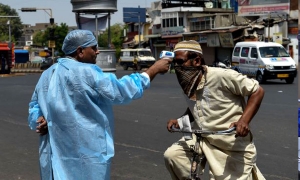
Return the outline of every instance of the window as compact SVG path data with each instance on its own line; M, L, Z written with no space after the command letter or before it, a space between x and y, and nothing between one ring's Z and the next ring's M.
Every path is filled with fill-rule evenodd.
M239 56L240 48L241 47L236 47L234 50L233 56Z
M137 54L137 52L135 51L132 52L131 50L130 55L131 56L136 56Z
M163 27L177 27L177 18L166 18L168 19L163 19L162 21Z
M128 51L124 51L126 52L121 52L121 56L130 56L130 52Z
M274 57L289 57L289 53L282 47L273 47L269 46L271 47L263 47L259 48L259 52L260 50L261 57L265 58Z
M152 56L151 51L139 51L138 54L139 52L139 56Z
M244 47L242 48L241 57L248 57L249 51L249 47Z
M179 26L183 26L183 17L179 17Z
M252 58L256 58L257 56L257 49L256 48L252 48L251 51L250 57ZM256 54L256 55L255 56L255 54Z
M192 31L206 30L209 29L214 28L214 17L203 17L199 18L192 18L190 21L191 32Z
M173 27L177 27L179 23L179 26L183 26L183 17L178 17L180 16L184 16L177 12L163 12L162 14L161 12L162 26L164 28Z

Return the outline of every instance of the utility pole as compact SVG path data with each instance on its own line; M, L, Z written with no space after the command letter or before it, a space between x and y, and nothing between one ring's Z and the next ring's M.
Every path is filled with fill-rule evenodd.
M271 39L270 34L270 27L273 27L274 23L274 19L271 19L271 16L270 13L267 19L263 19L264 23L264 26L267 27L268 27L268 38L267 39L269 43L270 41L270 37Z
M10 21L9 19L7 23L9 26L9 42L11 42L11 28Z

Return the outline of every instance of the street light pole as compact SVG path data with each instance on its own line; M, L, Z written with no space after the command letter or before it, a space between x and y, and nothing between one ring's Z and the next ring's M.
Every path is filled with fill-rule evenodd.
M9 42L11 42L11 29L10 20L8 20L9 30Z
M11 42L11 30L10 19L9 19L7 23L9 26L9 42ZM18 17L20 16L0 16L0 18L12 18Z

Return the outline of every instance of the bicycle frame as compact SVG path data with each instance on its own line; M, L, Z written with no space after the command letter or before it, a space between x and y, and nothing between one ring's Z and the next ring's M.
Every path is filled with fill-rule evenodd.
M232 132L237 128L233 127L231 128L226 130L220 131L199 130L185 131L178 129L172 127L172 131L175 132L188 133L192 133L196 135L197 139L195 143L195 145L191 145L190 148L190 149L193 154L191 159L191 163L190 176L187 180L201 180L199 174L200 167L199 165L205 159L205 155L204 152L200 158L199 151L198 152L200 145L199 143L202 138L202 134L212 134L217 135L232 134Z

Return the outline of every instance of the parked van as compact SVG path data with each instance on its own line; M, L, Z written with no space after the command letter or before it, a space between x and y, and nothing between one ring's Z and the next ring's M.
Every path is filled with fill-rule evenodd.
M155 62L156 61L152 54L151 50L149 49L144 49L141 48L137 49L121 49L120 59L119 62L125 71L126 70L130 67L131 68L136 68L137 70L141 70L142 68L146 68L152 66Z
M288 84L292 84L297 74L297 71L295 61L291 58L289 54L286 50L281 44L270 42L240 42L235 45L232 55L232 69L233 69L241 73L250 77L254 77L259 83L263 83L269 79L284 79Z
M294 58L295 64L296 62L296 67L298 67L298 47L299 49L298 44L298 40L293 38L290 39L291 43L288 44L288 49L286 50L288 50L290 55L293 60Z

